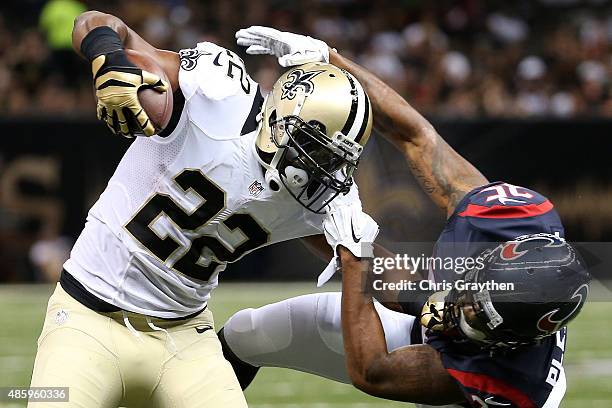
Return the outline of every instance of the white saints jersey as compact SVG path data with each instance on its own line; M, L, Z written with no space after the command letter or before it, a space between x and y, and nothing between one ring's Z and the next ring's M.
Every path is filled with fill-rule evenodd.
M185 104L176 128L166 137L138 137L126 152L105 190L89 212L85 227L64 266L90 293L107 302L128 311L164 318L187 316L203 308L217 284L219 272L229 263L260 247L282 241L320 233L322 229L322 216L305 209L285 190L273 192L265 184L263 171L257 159L254 145L256 133L255 119L262 102L258 86L247 74L241 59L232 52L211 43L199 43L196 48L181 51L179 81ZM346 198L357 196L355 188Z

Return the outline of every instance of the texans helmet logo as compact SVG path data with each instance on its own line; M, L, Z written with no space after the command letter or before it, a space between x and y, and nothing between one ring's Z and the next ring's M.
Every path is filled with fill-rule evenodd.
M291 100L294 99L300 89L304 94L308 95L312 93L314 89L314 85L312 79L325 70L306 71L306 72L301 69L294 69L288 76L289 80L283 83L282 88L281 99L287 99Z
M589 292L589 286L585 283L578 288L571 297L571 299L577 299L574 306L569 313L564 314L566 315L559 314L560 310L559 308L553 310L547 313L540 318L537 324L539 330L547 334L551 334L557 331L570 320L585 302Z
M504 244L504 245L501 252L501 258L505 260L512 260L516 259L520 257L527 252L526 250L522 251L517 251L517 247L519 246L519 243L515 242L511 242Z
M554 235L548 234L538 234L522 238L520 237L513 241L508 242L502 245L500 256L503 260L514 260L519 258L529 251L529 249L537 247L556 247L564 244L564 240Z

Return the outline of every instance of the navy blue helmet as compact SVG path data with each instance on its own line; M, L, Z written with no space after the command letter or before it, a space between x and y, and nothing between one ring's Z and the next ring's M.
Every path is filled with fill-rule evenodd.
M514 348L523 345L532 344L558 331L579 314L588 296L590 277L585 264L571 245L558 236L546 233L521 236L482 253L484 267L473 269L466 273L464 290L452 289L445 298L444 308L445 330L458 332L462 338L493 348L505 347ZM488 283L496 282L492 289L478 290L470 283ZM504 287L508 290L494 289Z

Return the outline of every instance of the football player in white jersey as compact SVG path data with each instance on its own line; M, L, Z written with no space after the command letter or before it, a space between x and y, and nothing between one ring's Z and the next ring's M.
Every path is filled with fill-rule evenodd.
M211 43L199 43L195 48L176 52L155 49L115 16L91 11L76 18L73 34L74 49L91 62L98 103L98 115L114 133L130 136L137 132L148 136L135 138L100 197L89 212L85 228L76 242L49 303L30 385L41 387L61 386L70 388L70 407L156 406L161 407L243 407L247 404L229 363L223 357L211 313L205 306L225 265L262 246L321 233L324 208L332 199L359 200L351 177L371 130L372 115L368 97L355 77L327 63L312 63L290 69L281 77L265 100L237 54ZM174 94L174 112L169 124L158 134L140 104L136 93L143 87ZM155 60L170 82L137 67L127 58L126 49L135 50ZM35 407L52 403L29 403Z

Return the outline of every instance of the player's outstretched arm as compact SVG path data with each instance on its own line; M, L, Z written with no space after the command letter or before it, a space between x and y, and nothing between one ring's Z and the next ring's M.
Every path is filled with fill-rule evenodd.
M487 179L470 163L449 146L428 121L421 115L402 97L372 73L334 51L330 51L330 62L348 71L358 79L368 94L372 103L375 127L404 154L412 172L424 190L438 206L445 210L448 216L452 214L459 201L472 189L487 183Z
M466 193L474 188L487 183L486 178L473 166L450 147L437 133L430 123L409 105L407 101L374 75L358 65L343 57L321 41L306 36L280 31L269 27L254 26L237 31L236 36L238 45L246 46L248 54L270 54L278 57L279 64L286 67L316 61L329 62L348 71L358 79L370 97L374 114L374 126L396 145L405 156L413 173L424 189L437 205L446 211L448 216L452 214L456 206Z
M141 87L147 87L162 92L168 91L168 84L155 74L140 69L127 58L124 49L131 49L150 56L164 71L172 89L178 89L178 76L180 61L177 53L157 49L143 39L120 19L111 15L95 11L88 11L80 15L75 19L72 38L75 51L91 63L98 104L97 110L98 118L105 121L112 132L126 136L133 136L134 128L129 126L128 120L135 122L135 126L139 127L145 135L152 135L156 130L138 101L137 92Z
M426 344L410 346L388 353L382 324L374 306L371 290L366 290L366 281L370 265L369 259L373 256L373 244L378 234L379 227L373 219L362 211L360 206L331 201L323 225L326 241L340 259L342 274L342 292L341 315L345 354L348 374L356 387L369 394L388 399L437 405L457 402L462 400L462 395L456 383L443 367L438 352Z
M344 346L348 372L354 386L371 395L388 399L433 405L449 404L463 401L462 393L454 380L443 367L439 353L428 345L412 345L388 353L383 328L368 290L364 292L365 284L362 278L369 267L368 261L358 259L342 245L338 249L342 267L342 302L341 311Z

